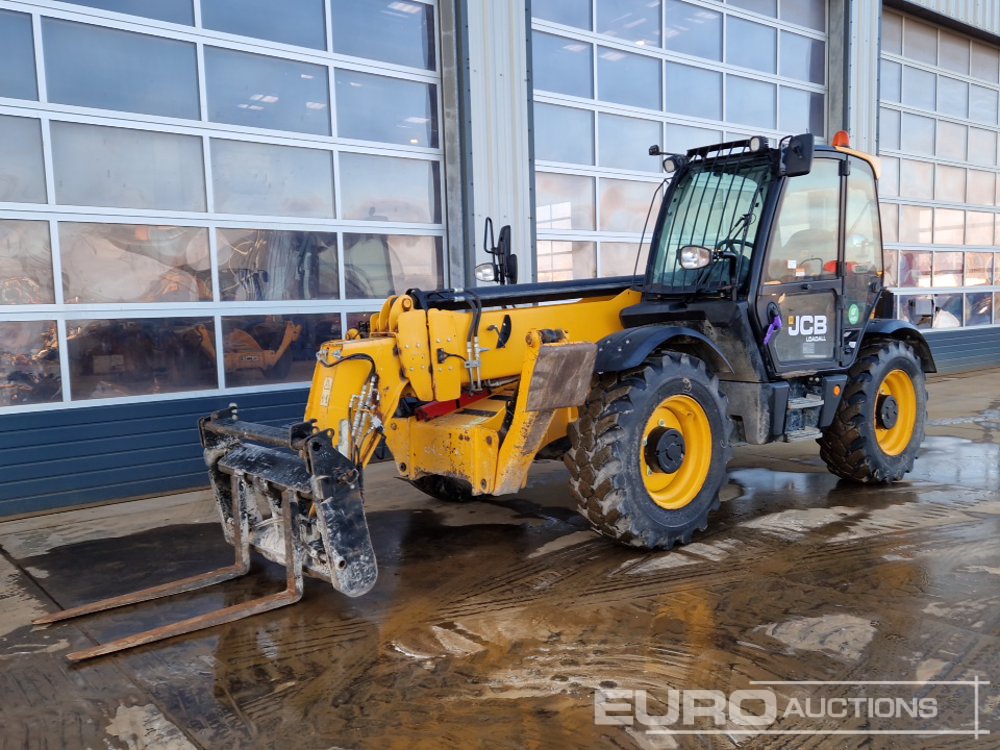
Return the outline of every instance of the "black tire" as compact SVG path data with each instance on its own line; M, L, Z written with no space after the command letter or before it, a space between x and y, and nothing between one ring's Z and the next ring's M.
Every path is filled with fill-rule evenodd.
M881 340L868 343L863 347L849 373L849 379L832 424L823 431L822 437L817 440L822 458L831 472L845 479L865 484L880 483L886 484L900 480L912 467L925 434L927 393L925 376L920 361L910 346L899 341ZM894 455L887 454L878 441L876 410L879 405L879 391L887 376L897 370L906 374L912 384L915 397L915 421L906 448Z
M463 480L441 475L426 475L413 480L408 480L413 486L425 494L436 499L447 502L460 503L470 502L481 496L474 495L471 484Z
M695 531L703 531L707 526L709 513L720 505L719 493L727 478L726 466L730 456L730 421L727 415L726 400L719 390L717 378L710 374L700 359L684 354L670 352L652 356L639 368L621 373L598 376L577 421L569 427L571 447L564 460L571 474L570 488L577 501L579 510L597 532L624 544L649 549L668 549L690 541ZM711 456L705 478L693 499L677 509L668 509L656 503L645 485L643 474L643 433L656 408L671 396L689 396L701 407L710 427ZM685 453L680 465L689 459Z

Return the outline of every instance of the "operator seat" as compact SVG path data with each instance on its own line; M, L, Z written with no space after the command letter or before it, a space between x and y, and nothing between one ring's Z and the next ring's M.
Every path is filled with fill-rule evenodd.
M836 245L837 239L836 233L830 230L814 228L796 231L782 246L779 253L773 253L768 263L768 281L777 282L792 282L798 280L797 270L802 268L804 261L812 260L809 270L809 277L817 277L826 275L824 261L829 258L836 259L837 255ZM788 260L796 260L796 269L788 268Z

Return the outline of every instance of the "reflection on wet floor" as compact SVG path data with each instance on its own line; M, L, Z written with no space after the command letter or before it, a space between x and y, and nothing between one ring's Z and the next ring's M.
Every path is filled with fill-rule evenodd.
M695 737L646 734L643 726L599 726L594 723L595 690L745 689L755 680L1000 680L1000 450L986 421L959 423L982 431L982 438L948 436L956 425L938 425L908 481L889 487L848 486L824 471L812 444L738 450L722 507L695 543L665 555L620 548L592 534L571 506L561 464L539 463L528 488L515 497L454 506L426 499L379 467L369 472L369 518L381 579L369 595L350 601L321 581L310 580L300 605L70 670L62 660L66 651L281 589L282 570L256 557L254 575L205 592L145 604L45 631L24 626L40 610L70 606L224 564L231 555L201 496L159 510L167 525L148 515L94 511L51 520L0 525L0 542L10 559L0 558L5 608L0 615L0 720L4 727L0 747L190 747L401 748L486 747L963 747L998 747L982 739L853 737L843 740L734 735ZM970 727L970 702L953 697L941 702L941 725ZM980 702L984 726L1000 732L1000 699L995 691ZM59 721L38 722L41 705L55 708ZM782 728L831 728L793 719Z

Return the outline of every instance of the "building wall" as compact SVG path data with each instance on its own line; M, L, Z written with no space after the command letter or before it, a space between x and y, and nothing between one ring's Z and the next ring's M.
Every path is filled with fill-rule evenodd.
M412 287L469 284L485 216L514 223L523 276L543 280L632 272L648 208L663 183L658 160L645 155L654 142L672 151L752 133L829 132L848 123L872 149L878 131L890 283L901 293L900 314L924 326L943 372L997 364L1000 347L1000 221L995 204L1000 191L997 48L983 36L997 31L994 3L921 0L886 10L883 27L881 99L872 95L879 28L877 6L848 0L608 0L499 3L489 0L188 0L0 0L0 472L0 516L204 486L196 418L236 400L247 418L281 425L301 419L315 346L360 321L390 293ZM895 8L942 13L977 27L973 41Z
M884 171L880 185L888 283L898 294L897 316L929 330L1000 325L1000 212L996 206L1000 185L1000 48L906 14L888 10L883 14L879 146Z
M414 286L435 288L448 281L443 174L439 14L435 3L420 0L302 0L293 4L256 0L85 0L68 2L0 2L0 413L100 406L226 392L234 394L297 387L309 380L318 342L341 334L389 295Z
M784 134L809 131L824 139L827 119L827 0L694 0L597 0L593 4L532 0L532 39L538 280L552 280L633 273L648 211L657 209L662 175L660 160L646 153L654 143L674 153L693 147L761 133L776 139Z

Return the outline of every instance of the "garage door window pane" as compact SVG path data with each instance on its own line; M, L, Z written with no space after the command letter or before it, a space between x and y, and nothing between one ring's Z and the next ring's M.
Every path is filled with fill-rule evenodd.
M59 225L60 249L63 274L64 296L67 303L189 302L212 301L212 279L207 228L64 222Z
M62 401L62 386L60 370L60 354L55 321L44 321L0 322L0 382L6 387L0 387L0 406L9 406Z
M43 23L46 75L49 100L58 103L181 118L198 119L199 111L196 52L194 44L113 29L46 18Z
M930 118L904 113L902 117L902 126L901 141L902 149L905 151L933 156L934 152L935 120Z
M673 113L716 120L721 119L722 107L722 74L715 72L669 62L666 65L666 110Z
M134 15L186 25L193 25L194 20L191 0L67 0L76 4L121 13Z
M34 60L34 49L31 16L0 9L0 96L13 98L34 100L38 99Z
M660 123L654 121L629 118L601 113L599 121L600 133L600 165L607 167L640 171L660 171L659 159L648 156L648 147L661 141Z
M678 0L666 0L666 34L665 47L671 51L714 60L722 60L722 15L716 12Z
M594 230L596 221L596 215L594 191L594 179L590 177L539 172L536 175L536 215L538 228L559 230L566 229L581 229Z
M991 213L972 211L966 211L966 233L965 242L967 245L982 246L989 246L993 244L994 234L994 215Z
M440 237L374 234L344 234L346 290L348 298L382 298L394 294L403 294L407 289L416 288L427 290L438 289L443 285L442 266L442 241Z
M969 75L970 55L970 42L968 38L964 38L948 32L941 31L939 41L939 63L941 67L965 75Z
M1000 78L1000 52L994 47L972 42L971 51L971 75L985 81L996 84Z
M542 240L537 242L537 275L539 281L565 281L584 278L594 278L596 274L596 265L595 244L590 242L550 241Z
M341 137L436 148L438 144L437 98L435 85L346 70L337 70L335 75L337 104L337 130Z
M902 103L908 106L917 107L929 110L935 110L935 94L936 76L930 72L908 66L903 69L902 88Z
M594 136L593 113L589 111L535 102L534 107L534 117L535 157L539 160L589 164L593 164L594 154Z
M727 54L726 61L730 64L771 73L776 72L776 58L777 32L773 28L734 17L729 17L727 21Z
M723 135L720 131L668 123L666 127L665 150L671 153L684 153L691 148L711 144L723 142Z
M963 278L963 254L959 252L934 252L933 257L933 267L932 286L940 288L961 286Z
M215 330L212 318L183 318L157 319L139 318L119 320L69 320L67 325L72 394L74 400L123 397L215 388L218 386L215 356Z
M934 176L934 199L949 202L966 202L966 178L965 169L958 167L952 167L940 164L935 167L933 165L903 160L903 165L921 165L911 170L903 169L903 183L908 189L905 197L924 198L929 198L926 189L921 186L912 185L913 181L927 179L932 173Z
M638 274L644 273L648 251L648 245L641 246L636 243L624 243L602 242L600 247L601 269L601 276L614 276Z
M537 18L589 30L592 28L591 0L577 0L569 2L565 0L533 0L531 6L532 15Z
M776 87L772 84L731 75L727 79L727 113L729 120L741 124L771 129L775 129Z
M902 66L894 62L882 60L880 64L880 83L882 100L893 102L901 102L901 86Z
M653 202L652 217L656 217L658 204L662 194L659 183L640 182L605 178L600 181L600 229L605 231L638 233L642 232L646 217L651 203Z
M986 293L966 294L966 311L965 322L966 326L988 325L991 323L992 309L992 294Z
M42 221L0 220L0 305L52 304L54 300L51 248L48 223Z
M728 4L730 5L773 17L777 17L777 0L728 0Z
M899 242L904 243L932 244L933 211L930 207L901 205L899 221Z
M661 4L659 0L597 0L597 32L639 44L656 46L660 45Z
M906 56L931 65L937 65L937 33L934 27L916 21L911 18L907 18L904 23L903 42L904 46L903 52Z
M965 161L968 131L966 126L938 119L936 129L936 156L957 161ZM923 140L917 141L911 136L918 135L925 140L928 133L918 131L933 127L933 124L923 118L918 118L920 126L917 133L907 134L904 128L913 127L914 123L912 116L903 113L902 117L903 135L901 141L907 145L903 148L913 148L920 144L922 149L926 154L926 144Z
M900 252L900 287L926 288L930 286L932 257L930 253L924 252Z
M817 93L782 87L781 92L781 119L780 128L784 131L790 133L809 132L820 137L824 135L824 123L825 119L824 104L824 95Z
M940 245L960 245L964 243L965 227L965 219L964 212L959 210L936 208L934 212L934 243ZM992 233L992 221L990 229Z
M341 152L340 161L343 211L345 219L413 223L437 223L441 221L439 170L437 162Z
M933 198L934 186L934 165L928 162L905 159L900 159L900 196L905 198L924 199L929 200ZM961 184L960 175L958 184Z
M337 234L331 232L289 231L266 229L220 229L217 234L220 293L222 301L258 301L320 299L335 299L339 297L337 246Z
M215 210L222 213L332 218L334 214L332 155L329 151L303 148L212 139L212 157Z
M977 286L988 285L992 283L993 260L993 253L966 253L965 268L965 286Z
M272 0L201 0L202 25L206 28L293 45L322 49L326 48L325 35L324 0L285 0L279 3Z
M408 0L331 0L331 9L334 52L431 70L436 68L434 45L434 11L432 5Z
M969 94L969 87L967 83L945 76L939 76L938 83L937 111L948 116L963 119L968 118Z
M997 146L997 132L993 130L985 130L977 128L969 128L968 158L972 163L984 166L996 166Z
M46 203L46 196L40 120L8 116L0 116L0 202Z
M969 116L972 120L991 125L996 124L998 112L998 94L996 90L988 89L980 86L972 85L970 91Z
M306 382L311 379L316 361L315 354L324 342L342 337L339 313L225 317L222 318L225 386L230 388L259 386L268 383L291 382Z
M968 202L979 205L992 206L995 204L995 186L996 182L994 173L978 171L979 170L968 170Z
M51 123L56 196L59 204L193 211L205 211L205 197L202 140L193 136L58 122Z
M820 31L824 31L826 27L826 0L782 0L780 7L780 19L786 22L800 25Z
M821 41L786 32L781 32L781 75L800 80L820 84L825 83L825 71L826 57L825 44Z
M661 67L658 59L640 55L625 53L619 50L600 47L598 51L598 97L604 101L657 110L661 109Z
M592 46L582 42L535 31L532 36L532 48L534 76L533 83L535 89L567 94L590 99L593 95Z
M328 136L330 129L327 72L325 67L241 52L209 47L205 49L206 82L209 117L212 121L255 127L296 131Z

